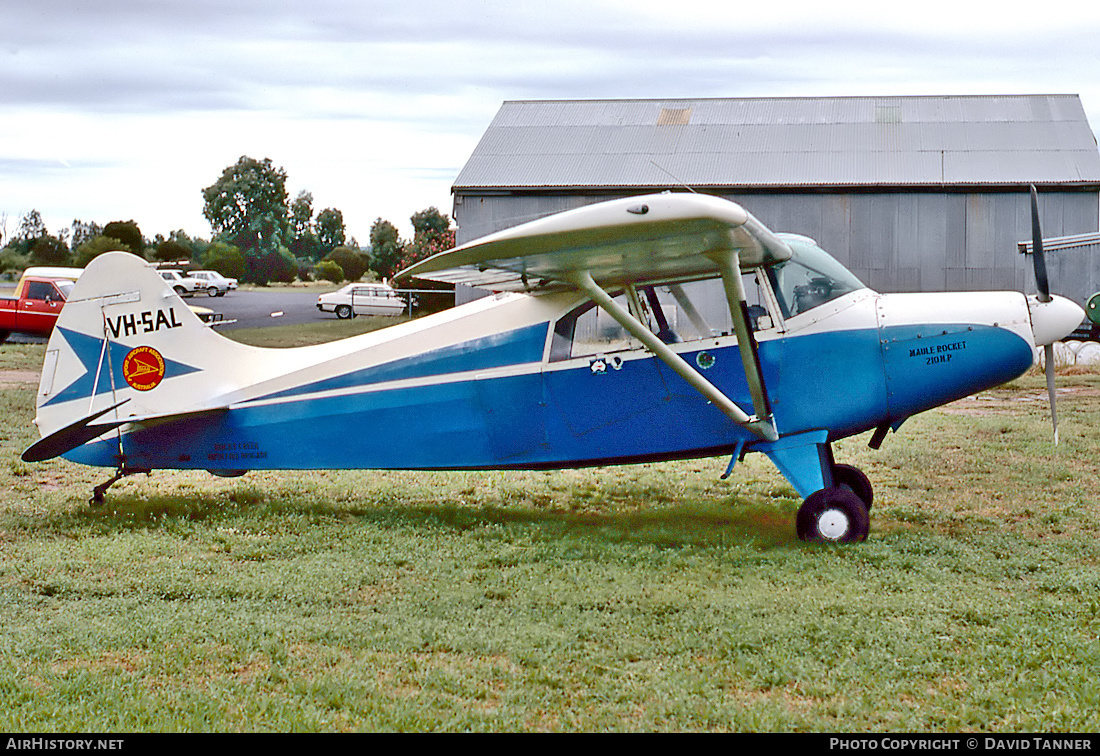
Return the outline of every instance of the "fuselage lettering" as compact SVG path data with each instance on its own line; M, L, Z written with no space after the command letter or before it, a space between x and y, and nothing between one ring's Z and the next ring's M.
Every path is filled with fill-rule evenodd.
M966 349L966 341L951 342L951 343L910 348L909 353L909 358L924 357L927 365L951 362L953 353Z
M112 318L107 318L107 326L110 334L113 338L134 336L140 334L146 334L162 330L181 327L182 323L178 319L174 308L169 308L119 315Z

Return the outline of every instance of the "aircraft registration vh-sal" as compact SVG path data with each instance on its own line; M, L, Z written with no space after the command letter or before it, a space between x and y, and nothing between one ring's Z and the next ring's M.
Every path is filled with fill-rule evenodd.
M868 535L873 488L862 471L833 461L832 442L870 430L874 447L912 415L1014 379L1032 366L1038 345L1048 349L1048 377L1052 377L1051 345L1078 327L1085 313L1075 304L1048 292L1034 188L1032 198L1038 297L1012 292L878 294L871 290L809 238L772 232L737 203L694 193L664 193L598 203L521 225L425 259L399 275L477 286L495 293L462 306L346 340L292 349L265 349L235 343L203 325L144 260L121 251L96 257L76 284L48 344L37 400L38 441L22 454L28 462L57 458L115 469L115 475L94 490L93 502L102 502L107 487L125 475L162 469L205 469L222 476L260 469L551 469L731 455L728 471L748 452L765 453L803 498L795 528L802 540L861 541Z

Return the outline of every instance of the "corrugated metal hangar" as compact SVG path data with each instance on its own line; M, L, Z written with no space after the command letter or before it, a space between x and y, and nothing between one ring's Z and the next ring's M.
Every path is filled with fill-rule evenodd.
M880 291L1034 289L1028 260L1017 251L1017 242L1031 237L1028 185L1039 186L1044 238L1094 233L1100 228L1100 152L1077 95L1007 96L958 96L539 101L504 102L452 187L459 244L552 213L611 198L665 190L693 190L737 200L772 230L800 233L814 238L867 284ZM1098 247L1076 247L1074 260L1052 260L1052 289L1082 302L1100 286Z

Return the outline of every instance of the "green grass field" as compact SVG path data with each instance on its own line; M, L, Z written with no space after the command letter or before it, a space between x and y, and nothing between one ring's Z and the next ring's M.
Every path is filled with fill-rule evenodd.
M912 419L876 453L859 437L837 444L837 458L863 467L877 487L870 539L852 546L803 545L793 534L797 495L764 458L754 454L724 482L725 459L542 473L262 473L225 481L202 473L163 472L122 480L99 509L86 504L91 488L110 474L60 461L27 466L18 456L34 439L32 372L42 359L42 347L0 346L0 398L4 415L0 490L0 731L462 731L1094 731L1100 728L1100 496L1100 373L1069 371L1060 376L1062 443L1053 447L1041 375Z

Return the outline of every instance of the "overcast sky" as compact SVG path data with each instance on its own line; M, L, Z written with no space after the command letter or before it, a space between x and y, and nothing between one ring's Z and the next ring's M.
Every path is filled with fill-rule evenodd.
M372 220L383 216L410 235L409 215L430 205L451 213L450 186L503 101L526 99L736 97L760 96L1078 93L1095 132L1100 125L1100 6L1079 1L1028 3L760 2L681 0L0 0L0 216L12 234L24 212L37 208L53 234L79 220L100 222L134 219L148 238L182 228L190 235L208 238L212 231L203 216L201 191L242 155L269 159L286 170L290 197L310 190L316 210L334 206L343 212L349 233L366 245Z

